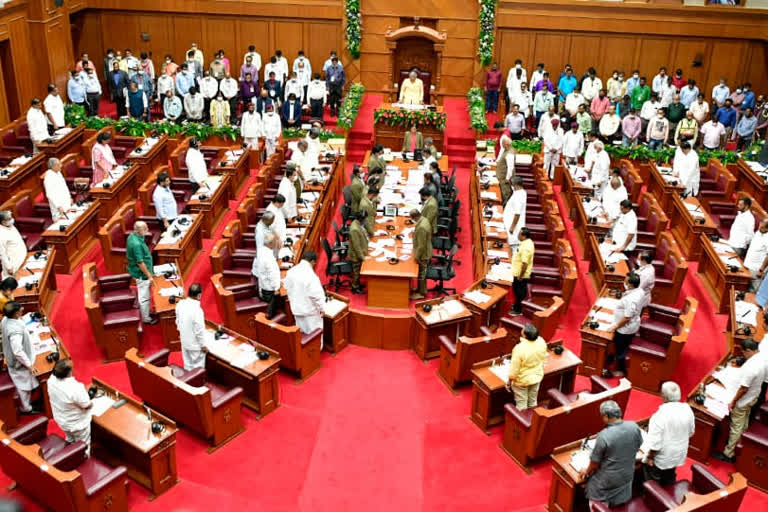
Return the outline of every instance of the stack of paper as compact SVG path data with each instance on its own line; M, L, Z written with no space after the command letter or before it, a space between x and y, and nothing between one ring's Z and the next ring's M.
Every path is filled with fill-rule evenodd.
M42 273L35 273L19 278L18 283L18 287L24 287L28 284L36 285L39 283Z
M589 465L591 461L590 456L592 451L584 450L580 450L571 454L570 466L578 472L582 472L586 470Z
M712 243L714 250L715 248L716 253L721 254L728 254L733 253L733 250L730 245L720 242L714 242Z
M480 195L482 199L495 200L499 199L496 193L492 191L481 191Z
M24 267L29 270L39 270L43 269L46 265L48 260L47 258L47 254L43 254L42 256L36 259L33 257L31 257L25 262Z
M532 158L533 158L531 154L517 153L515 156L515 163L521 165L530 165L532 162Z
M599 308L604 308L614 310L618 307L620 300L608 297L602 297L596 301L596 306Z
M686 202L684 203L686 207L686 208L690 214L694 217L700 218L705 216L700 205L691 204L691 203Z
M507 382L509 378L510 360L505 358L502 364L498 365L494 364L489 367L489 370L503 382Z
M153 274L158 275L165 274L163 273L169 272L176 273L176 266L172 263L164 263L166 264L154 265L153 268Z
M457 315L466 312L466 307L459 301L454 299L442 303L442 308L450 315Z
M176 296L177 297L183 297L184 293L182 288L174 286L175 287L168 287L160 289L158 292L161 296L166 297Z
M737 301L734 303L735 313L736 322L755 326L757 325L757 313L759 309L757 305L755 304L744 301Z
M498 257L504 259L508 259L510 256L509 252L504 250L493 249L489 249L488 252L488 256L492 258Z
M590 317L591 319L600 323L608 323L608 324L612 323L614 319L613 314L609 313L605 311L601 311L597 312L591 312Z
M346 309L348 305L344 302L336 299L329 299L324 303L323 308L324 315L331 318L334 318L340 313Z
M724 418L729 415L729 410L728 405L718 400L713 399L706 397L703 405L706 409L720 419Z
M115 402L115 400L105 395L102 396L98 397L91 400L92 404L92 408L90 409L92 416L100 416L110 408Z
M505 281L510 282L514 281L514 275L511 269L511 264L506 262L501 262L497 265L492 265L489 271L486 275L487 279L498 281Z
M487 302L491 299L491 296L486 294L479 290L475 290L471 291L464 292L464 297L469 300L478 304L483 304Z

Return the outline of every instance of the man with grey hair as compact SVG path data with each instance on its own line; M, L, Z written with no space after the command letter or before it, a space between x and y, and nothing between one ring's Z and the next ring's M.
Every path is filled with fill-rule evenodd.
M647 453L644 463L643 469L645 480L653 480L664 486L676 483L676 468L684 464L687 456L689 441L695 430L695 418L690 406L685 402L681 402L681 390L677 383L670 381L662 383L661 392L663 403L650 418L646 443Z
M134 231L127 237L126 244L127 272L134 278L136 282L139 306L143 323L154 324L158 322L158 318L153 318L150 313L151 305L151 287L153 283L153 260L152 255L146 243L145 238L149 233L149 229L147 225L144 221L136 221L134 224Z
M432 137L425 137L423 143L423 149L429 149L434 159L439 161L442 156L438 151L434 144L434 141Z
M0 261L2 264L2 279L15 275L26 259L27 252L27 248L23 238L15 226L15 220L11 211L4 210L0 212Z
M272 233L267 233L264 237L263 245L257 249L257 253L252 266L252 273L258 280L259 291L261 298L267 305L267 318L274 316L276 303L275 295L281 287L280 274L280 269L275 256L274 250L277 243L277 237Z
M66 181L61 172L62 168L59 158L50 158L48 161L48 169L43 176L43 182L45 194L49 204L52 218L55 220L62 217L66 217L66 212L72 207L72 199Z
M255 242L257 250L261 247L265 245L265 239L267 234L276 235L275 224L275 214L270 211L266 211L256 225L255 232Z
M605 428L598 433L591 453L589 466L581 474L583 478L588 478L586 486L586 496L590 503L590 511L593 504L603 503L612 508L627 502L632 498L632 483L637 452L643 442L641 432L636 423L623 420L621 408L614 400L608 400L600 404L600 412Z

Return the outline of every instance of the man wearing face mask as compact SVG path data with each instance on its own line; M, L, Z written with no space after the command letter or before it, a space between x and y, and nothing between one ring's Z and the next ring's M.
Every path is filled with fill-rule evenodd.
M204 114L204 118L207 122L210 118L210 106L213 99L218 93L219 85L217 80L210 75L210 71L206 70L204 76L200 82L200 91L203 97L204 105L203 110Z
M59 93L58 89L55 84L48 84L48 94L43 103L47 118L49 133L52 133L65 125L64 118L64 105ZM86 112L88 108L86 104Z
M527 74L526 69L522 66L522 62L520 59L516 59L514 66L509 69L506 82L507 94L511 99L520 89L520 84L524 82L527 83Z
M136 282L139 306L142 321L147 324L154 324L158 322L158 318L153 318L150 313L151 305L151 295L150 291L153 283L153 261L151 253L146 243L145 238L150 232L146 223L142 221L136 221L134 225L134 231L127 237L126 244L127 272L134 278Z
M282 132L282 128L279 115L275 113L274 104L268 104L266 108L266 112L263 116L263 131L265 139L267 158L275 152L277 142Z
M529 90L535 91L536 86L544 77L545 67L544 63L537 63L537 69L532 73L530 82L529 86Z
M760 94L756 101L756 105L755 109L758 120L758 124L756 130L756 138L765 138L766 134L766 127L768 127L768 102L766 102L764 96Z
M5 210L0 212L0 262L2 262L2 279L15 275L26 259L27 249L24 240L15 225L15 221L11 211Z
M284 175L279 184L277 194L281 195L285 198L285 202L282 208L282 212L286 220L290 223L297 215L297 196L295 184L297 177L296 167L294 163L289 162Z
M581 82L581 91L588 104L591 104L592 100L598 97L600 91L603 90L603 84L601 79L596 76L596 70L593 68L589 68L587 77Z
M105 78L108 78L113 68L114 52L113 48L108 48L106 54L103 60L103 69Z
M210 108L210 122L213 127L221 127L227 125L230 119L230 107L229 102L225 100L223 95L220 91L211 103Z
M658 149L668 138L670 129L670 124L668 119L666 119L664 110L660 107L657 111L656 117L648 122L646 137L649 145L652 150Z
M750 243L754 235L755 218L751 210L752 203L750 197L741 197L737 202L736 208L737 214L730 228L728 244L742 259L745 256Z
M86 76L84 81L86 90L86 100L88 107L88 114L92 116L98 115L99 103L102 92L102 88L99 80L94 70L89 68L86 72Z
M673 174L679 178L682 185L686 186L685 195L694 197L698 195L700 182L700 174L699 159L697 153L691 149L691 144L688 142L682 142L676 151L673 163Z
M668 80L666 69L665 67L661 67L658 74L653 78L652 85L652 91L661 96L662 91L663 87L667 84L667 78Z
M737 140L737 147L739 150L743 150L751 144L754 138L756 127L757 129L757 119L753 114L753 108L745 108L744 114L738 122L735 129L733 138Z
M726 138L730 138L732 132L736 125L738 112L733 106L733 101L729 98L725 100L725 104L716 111L716 116L726 129Z
M182 97L182 98L188 94L191 88L195 86L196 82L196 79L192 71L190 71L187 63L183 63L181 67L181 71L176 74L175 84L176 94Z
M632 76L627 80L626 85L626 94L631 96L633 90L640 84L640 79L639 70L635 69L632 73Z
M724 106L726 100L730 95L730 88L726 85L727 81L724 77L720 79L719 84L714 87L713 86L712 95L713 102L715 107L719 108Z
M626 85L624 81L624 73L614 70L611 77L606 82L607 95L612 104L618 103L623 97L626 92Z

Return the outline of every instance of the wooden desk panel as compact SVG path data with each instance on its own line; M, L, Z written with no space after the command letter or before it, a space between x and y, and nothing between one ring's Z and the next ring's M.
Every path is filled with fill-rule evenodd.
M402 148L404 135L411 127L399 126L390 126L381 121L374 125L374 142L390 148L394 151L400 152ZM418 127L424 138L431 137L438 151L443 151L443 144L444 132L434 127L425 125ZM396 109L392 103L381 103L376 110L387 109ZM438 105L437 112L443 112L443 107ZM364 164L367 164L367 160L364 160Z
M471 312L455 295L428 300L415 303L415 330L413 338L413 349L422 360L439 356L440 351L440 336L446 336L454 342L462 335L466 334L466 324L472 316ZM455 314L448 313L441 304L454 299L463 307L463 311ZM432 308L430 313L426 313L423 308L428 303ZM433 314L440 315L439 319L434 319Z
M44 142L37 145L38 149L48 158L53 157L61 159L64 155L71 153L79 153L84 134L85 126L81 125L74 128L67 134L60 138L49 143Z
M173 274L169 280L160 275L154 275L153 278L154 283L151 289L155 313L158 318L166 348L172 351L176 351L181 350L180 335L176 326L176 318L175 307L176 301L185 296L184 280L180 276ZM159 291L168 288L175 288L179 296L175 298L172 304L171 297L161 295Z
M14 293L14 300L22 304L30 311L37 310L41 308L46 311L51 311L57 288L56 276L53 269L56 256L53 249L42 251L41 257L47 257L47 262L45 266L42 270L36 269L29 269L26 263L37 259L35 252L29 252L26 261L17 272L16 279L20 280L25 277L35 274L39 274L39 279L36 285L29 289L21 285Z
M47 168L47 159L43 153L38 153L22 165L14 168L15 170L6 176L0 174L0 203L3 203L25 188L30 190L30 197L34 198L38 195L43 192L43 185L42 178L43 174Z
M182 278L186 279L187 275L198 255L202 249L202 222L203 220L201 215L191 215L193 218L193 224L184 235L182 239L172 244L160 244L156 245L155 250L157 257L157 264L169 263L173 263L181 270Z
M460 299L472 314L472 316L465 328L465 335L471 337L478 337L483 335L480 329L481 326L486 326L493 330L500 325L500 320L504 313L504 308L509 289L505 287L488 283L486 288L482 288L481 281L477 281L463 292ZM491 297L486 303L477 303L467 298L465 293L477 290Z
M489 433L489 428L505 422L504 406L508 403L514 402L514 394L506 389L506 383L490 371L490 366L498 359L493 359L475 364L472 371L473 381L472 401L470 418L484 433ZM582 362L570 349L565 348L559 356L549 351L544 370L544 377L540 385L538 398L541 402L546 396L547 390L554 388L566 394L573 393L577 369Z
M587 314L580 328L582 343L580 356L583 361L580 371L582 375L589 376L594 375L601 376L605 365L606 357L615 350L613 343L613 334L608 332L596 329L592 329L587 325L591 320L591 316L592 312L597 310L596 305L598 300L605 297L615 298L615 291L607 288L603 288L596 299L595 303ZM613 311L606 308L600 308L600 311L613 314Z
M127 159L138 167L137 176L137 183L143 183L157 169L162 166L168 165L168 160L169 152L167 135L163 135L156 139L145 138L141 137L137 138L137 145L135 149L127 155Z
M699 385L695 386L688 395L688 403L694 412L695 422L695 431L689 443L688 457L707 464L709 456L715 451L722 451L728 438L729 428L729 417L719 418L702 405L697 404L694 399L700 388L709 378L715 370L726 365L730 354L726 354L715 366L712 371L702 378Z
M47 356L55 351L46 351L36 354L34 367L37 371L36 375L43 398L43 412L49 418L53 418L52 411L50 405L48 393L47 381L52 373L56 360L48 361ZM60 337L54 327L50 322L47 309L37 308L36 311L42 315L40 322L50 328L49 332L39 334L39 338L44 341L52 338L58 347L59 359L65 359L70 357L70 354L62 342ZM31 319L28 312L25 316L25 322ZM37 321L29 326L37 324Z
M768 204L768 180L761 175L742 159L739 159L737 166L739 182L737 190L749 194L758 203L762 205Z
M242 188L248 180L250 176L250 148L230 150L225 150L221 156L220 165L214 170L218 173L230 176L229 185L232 197L237 197Z
M109 397L118 396L127 402L117 409L111 407L99 416L92 417L92 449L94 454L112 466L125 465L131 478L151 491L154 497L163 493L178 483L176 456L176 434L178 430L175 422L153 410L122 392L98 379L94 378L92 384ZM161 422L165 428L161 433L156 434L151 431L152 422Z
M221 181L211 195L210 186L207 191L205 186L201 187L197 192L206 195L206 199L202 200L198 198L190 199L187 203L187 207L190 213L199 214L202 219L202 234L203 238L212 238L214 231L223 218L229 211L229 201L233 198L231 183L232 176L224 174L220 177L213 177L208 179L220 179Z
M346 303L347 307L333 318L324 313L323 317L323 347L331 352L335 354L345 348L350 341L349 336L350 329L349 324L350 321L349 298L333 292L326 292L327 297Z
M698 261L702 252L700 235L709 235L717 233L717 227L711 218L696 198L690 196L684 200L674 193L671 197L671 209L663 205L664 211L669 211L671 231L683 254L689 261ZM703 220L698 222L685 206L686 203L697 206L699 211L703 213L703 217L697 217Z
M685 186L681 185L679 179L675 180L678 184L674 185L665 180L662 173L654 162L649 162L650 172L650 180L647 181L647 192L654 196L662 208L665 213L671 211L673 197L685 191Z
M86 211L82 214L64 231L49 229L42 234L43 239L49 248L55 249L54 272L58 273L69 274L79 265L90 250L98 241L98 216L101 204L95 200Z
M743 340L750 338L759 343L760 343L768 331L768 321L765 316L761 314L760 309L758 309L757 315L757 325L753 326L742 323L735 315L735 304L737 292L734 288L730 288L728 295L730 306L728 311L729 315L728 326L728 336L730 352L740 351L740 345ZM749 303L757 305L755 293L745 293L743 300ZM749 334L746 333L745 327L749 327Z
M701 235L700 240L703 249L699 263L698 270L702 283L713 300L717 313L723 314L728 312L730 307L730 298L729 293L732 288L738 291L744 291L748 288L752 278L750 271L744 267L741 258L733 251L723 255L731 257L734 264L739 269L735 272L731 271L720 258L712 242L707 236Z
M89 194L93 199L99 200L101 207L99 212L98 221L100 226L105 224L121 206L136 199L138 165L132 165L108 188L104 188L102 184L90 187Z

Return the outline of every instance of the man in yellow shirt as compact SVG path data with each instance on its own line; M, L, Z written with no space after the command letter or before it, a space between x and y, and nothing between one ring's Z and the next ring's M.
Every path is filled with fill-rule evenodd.
M544 367L547 356L547 342L539 336L538 330L534 325L529 323L523 329L523 335L513 349L511 356L509 379L506 387L513 392L517 409L521 411L530 408L536 407L540 384L544 375Z
M526 226L519 229L518 238L520 243L517 249L512 256L511 269L514 279L512 287L515 298L515 302L510 312L512 316L522 315L522 302L526 299L528 292L528 284L533 267L534 255L535 250L533 242L530 238L530 231Z

